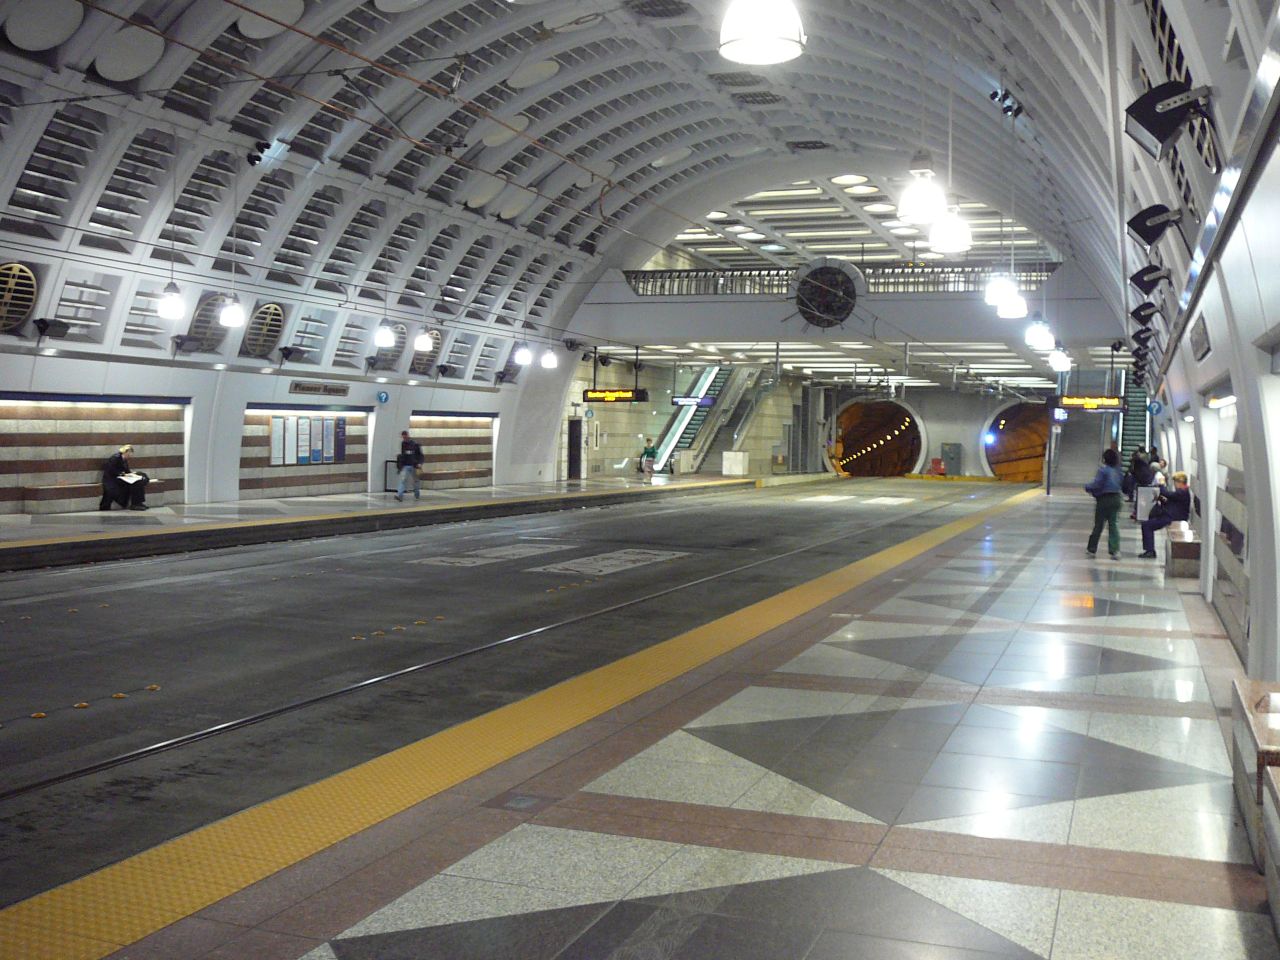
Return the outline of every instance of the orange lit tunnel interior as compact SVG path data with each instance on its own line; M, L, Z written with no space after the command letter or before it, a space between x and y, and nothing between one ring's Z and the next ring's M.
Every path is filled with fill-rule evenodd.
M1042 478L1043 465L1049 432L1049 408L1043 404L1022 403L1001 412L992 424L989 432L992 442L985 444L985 452L992 471L998 479L1019 482L1039 482Z
M852 404L839 414L837 438L832 451L832 460L838 472L848 476L871 477L901 476L915 468L920 455L921 439L915 419L904 407L889 401Z

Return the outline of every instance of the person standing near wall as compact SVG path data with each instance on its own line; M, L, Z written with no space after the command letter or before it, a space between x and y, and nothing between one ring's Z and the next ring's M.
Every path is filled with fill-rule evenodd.
M641 465L645 483L651 483L657 456L657 451L652 438L646 438L644 447L641 454Z
M1094 524L1086 549L1089 556L1095 557L1103 526L1107 525L1109 554L1112 559L1120 560L1120 536L1117 516L1123 503L1123 495L1121 491L1122 477L1119 469L1120 459L1117 451L1109 449L1103 452L1102 463L1095 477L1084 489L1095 498Z
M395 500L402 503L409 482L412 481L415 501L420 499L421 480L419 474L419 469L425 459L420 445L410 437L409 431L401 431L401 448L396 460L398 471L398 482Z
M132 510L143 511L148 509L145 503L146 488L150 478L144 473L136 473L131 469L128 458L134 451L132 444L124 444L104 462L102 484L103 492L99 507L99 511L109 511L113 502Z

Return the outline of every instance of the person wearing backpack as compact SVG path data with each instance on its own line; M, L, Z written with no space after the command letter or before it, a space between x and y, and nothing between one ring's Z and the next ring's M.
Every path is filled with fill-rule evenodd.
M412 481L415 501L420 499L421 482L418 468L424 463L425 458L420 445L411 438L408 431L401 431L401 448L396 460L399 478L395 500L402 503L409 482Z

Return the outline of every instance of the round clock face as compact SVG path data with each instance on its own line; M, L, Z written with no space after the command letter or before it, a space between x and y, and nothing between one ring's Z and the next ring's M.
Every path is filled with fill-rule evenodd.
M389 401L389 393L385 391L379 391L377 394L377 401L384 404Z

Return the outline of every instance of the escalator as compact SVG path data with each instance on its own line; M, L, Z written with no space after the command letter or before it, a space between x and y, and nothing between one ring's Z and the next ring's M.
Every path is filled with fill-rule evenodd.
M706 420L715 407L711 406L698 406L694 411L677 440L674 447L675 451L684 450L690 448ZM719 367L704 395L705 397L718 398L731 374L731 367Z

